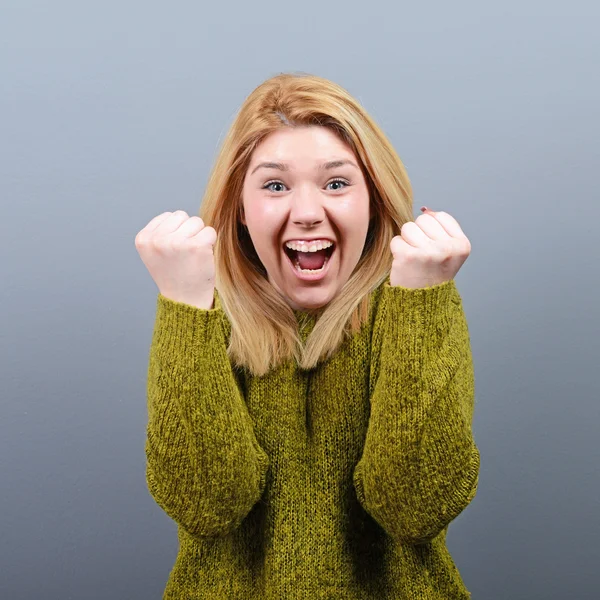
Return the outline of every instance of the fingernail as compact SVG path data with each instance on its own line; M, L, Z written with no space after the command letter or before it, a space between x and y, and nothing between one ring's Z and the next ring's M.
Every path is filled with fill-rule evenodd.
M428 207L424 206L423 206L419 209L423 212L426 212L424 211L429 210Z

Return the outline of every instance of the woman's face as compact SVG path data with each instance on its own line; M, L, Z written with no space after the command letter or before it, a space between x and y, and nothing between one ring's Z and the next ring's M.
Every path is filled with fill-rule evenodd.
M365 243L370 217L368 188L357 159L350 148L329 129L319 126L304 126L279 130L266 137L254 151L244 180L242 223L247 227L256 252L267 272L269 282L285 296L289 305L295 310L320 308L332 300L352 274L361 256ZM306 275L297 271L293 264L298 256L297 251L309 250L310 244L298 245L295 250L286 249L285 243L294 240L329 240L334 243L333 252L321 272ZM322 250L312 255L315 260L313 267L320 266L320 261L316 257L323 254ZM325 165L335 161L349 161L344 164Z

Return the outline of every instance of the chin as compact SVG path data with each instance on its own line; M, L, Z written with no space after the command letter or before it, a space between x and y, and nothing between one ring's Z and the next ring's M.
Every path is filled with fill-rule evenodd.
M302 311L307 310L316 310L321 308L325 306L330 302L332 298L331 299L328 294L327 298L321 297L294 298L290 303L289 299L288 301L293 309Z
M304 311L317 310L327 305L335 296L335 290L328 289L329 286L311 289L307 288L303 290L298 294L288 295L285 291L285 286L277 284L274 279L268 276L267 279L279 292L283 296L290 307L294 310Z
M291 306L293 310L304 311L312 311L320 309L326 305L326 303L320 303L318 304L313 304L301 306L295 305L297 304L292 304Z

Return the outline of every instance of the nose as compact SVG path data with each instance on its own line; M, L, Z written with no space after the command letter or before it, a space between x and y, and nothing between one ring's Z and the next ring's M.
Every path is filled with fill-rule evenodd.
M317 191L304 189L303 191L297 191L293 196L291 201L290 218L294 224L305 227L310 227L322 222L324 218L324 212L322 200Z

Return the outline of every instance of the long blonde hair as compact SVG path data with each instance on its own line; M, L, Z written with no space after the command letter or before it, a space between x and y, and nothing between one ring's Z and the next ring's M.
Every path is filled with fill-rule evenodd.
M208 181L199 215L206 224L217 230L217 241L214 248L217 297L231 325L228 354L234 366L247 368L251 374L261 376L292 356L300 368L311 369L320 361L329 358L339 347L346 337L358 331L369 317L369 293L385 281L391 271L392 257L389 245L404 223L412 219L412 188L404 166L389 140L360 104L342 87L326 79L306 73L281 73L260 84L244 101L223 141ZM279 129L317 124L329 128L352 149L362 170L369 190L371 219L362 255L355 269L336 297L324 307L304 312L316 318L312 331L303 344L297 314L268 280L266 271L257 255L246 227L241 223L243 182L254 150L264 137Z

